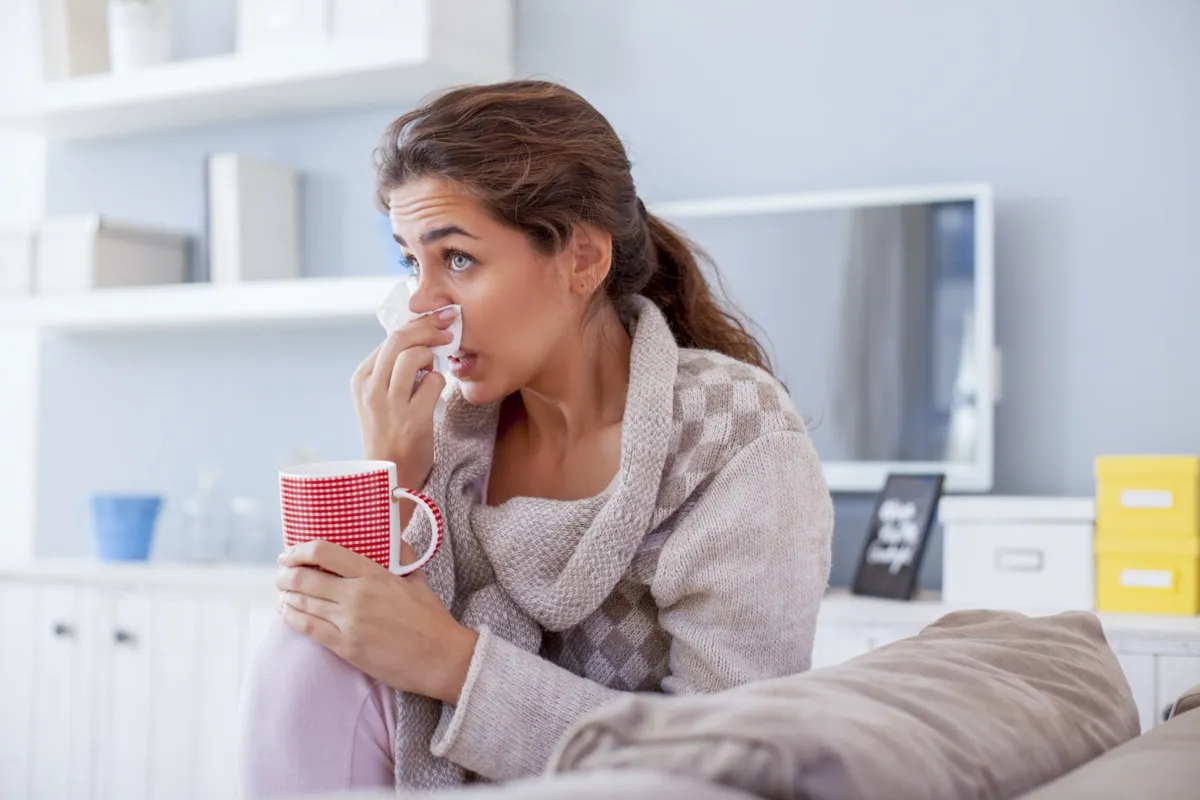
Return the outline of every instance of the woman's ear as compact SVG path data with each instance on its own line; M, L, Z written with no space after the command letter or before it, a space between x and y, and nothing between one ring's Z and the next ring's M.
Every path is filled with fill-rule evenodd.
M590 297L604 282L612 266L612 237L610 233L594 226L579 222L575 227L569 250L571 254L569 284L571 293L584 297Z

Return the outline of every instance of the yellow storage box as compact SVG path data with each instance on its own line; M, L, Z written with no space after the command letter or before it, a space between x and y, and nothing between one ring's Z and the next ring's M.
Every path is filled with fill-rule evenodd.
M1097 611L1106 612L1174 615L1200 615L1200 538L1162 537L1135 537L1096 539L1096 561Z
M1200 537L1200 456L1103 456L1097 458L1095 464L1097 491L1096 533L1098 538L1133 536L1157 537L1162 536Z

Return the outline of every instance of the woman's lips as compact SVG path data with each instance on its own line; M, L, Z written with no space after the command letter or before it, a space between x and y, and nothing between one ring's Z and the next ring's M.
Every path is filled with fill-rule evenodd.
M460 380L469 380L472 373L475 369L477 364L478 358L477 354L469 351L461 351L455 355L449 357L450 371L453 376Z

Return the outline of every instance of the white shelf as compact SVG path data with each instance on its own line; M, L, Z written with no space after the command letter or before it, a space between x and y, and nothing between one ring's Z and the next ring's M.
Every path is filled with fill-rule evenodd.
M369 46L348 44L271 55L225 55L171 63L126 75L101 74L48 84L34 97L28 97L0 110L0 126L34 129L56 139L86 139L151 132L198 125L388 103L407 106L436 90L453 85L504 80L512 77L512 0L424 0L424 25L415 25L409 35Z
M394 277L317 278L224 285L200 283L98 290L87 294L38 296L15 299L0 299L0 328L27 328L82 331L271 324L300 321L372 320L377 306L402 279Z

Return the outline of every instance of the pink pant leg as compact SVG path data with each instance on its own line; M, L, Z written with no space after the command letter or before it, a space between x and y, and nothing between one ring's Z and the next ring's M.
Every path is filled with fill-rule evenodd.
M369 677L322 646L288 628L281 618L273 625L253 661L243 689L240 712L240 769L244 800L372 788L393 787L393 746L396 728L394 691Z

